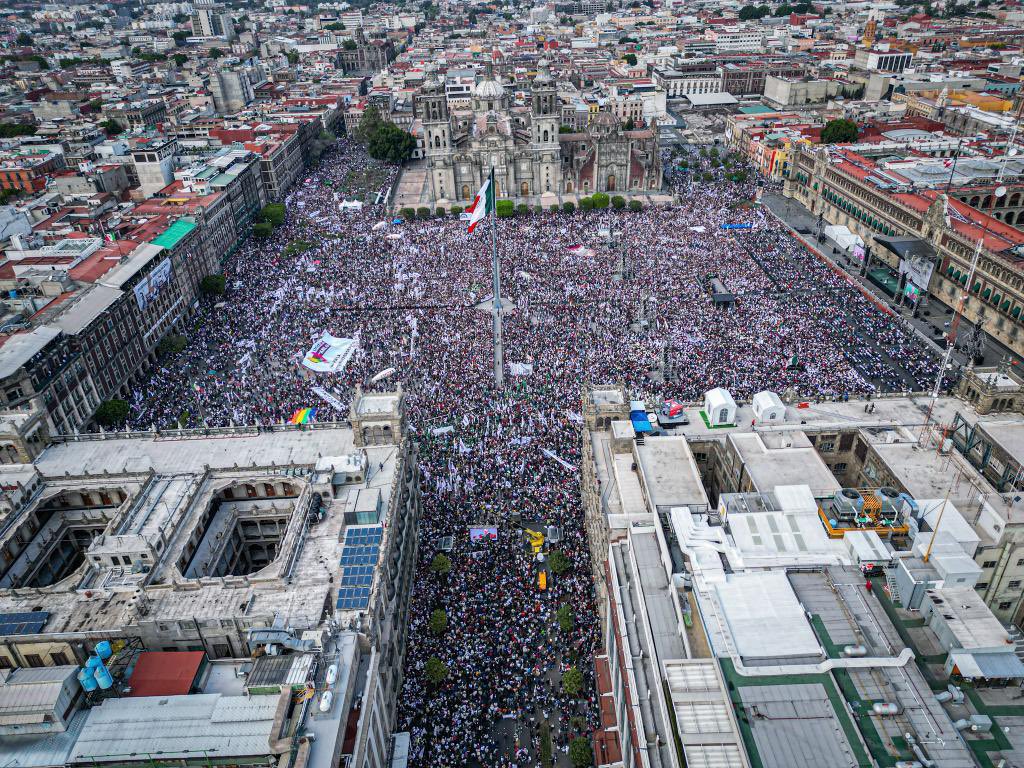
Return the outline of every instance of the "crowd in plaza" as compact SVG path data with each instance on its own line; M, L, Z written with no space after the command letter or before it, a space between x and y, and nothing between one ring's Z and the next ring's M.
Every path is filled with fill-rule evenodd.
M490 221L470 235L456 217L398 222L373 202L396 174L343 139L287 198L287 221L265 240L250 239L225 265L227 291L216 306L206 304L184 351L163 360L134 398L131 421L136 427L280 423L298 409L317 408L316 420L347 418L312 388L321 387L346 404L354 387L391 367L396 371L376 387L403 385L419 451L424 512L399 727L413 732L413 765L443 768L466 765L525 768L539 764L540 722L548 722L556 751L598 723L591 659L599 640L579 489L581 394L586 383L622 382L634 396L696 400L708 389L724 385L740 401L763 389L792 390L801 397L841 397L930 386L938 363L916 338L800 245L760 206L731 204L755 196L754 180L692 183L685 173L672 169L667 182L678 203L639 211L545 212L497 220L498 248L503 272L505 360L514 374L501 392L493 387L491 315L476 306L491 295ZM528 522L560 526L569 569L541 592L519 529ZM299 364L311 343L323 332L358 340L358 350L343 372L313 375ZM586 679L579 700L561 687L560 673L577 662ZM429 568L444 536L455 538L447 576ZM472 545L466 528L479 524L498 526L498 540ZM716 276L736 298L730 309L716 306L708 287ZM445 663L448 677L437 684L427 681L424 668L433 656ZM435 636L427 627L435 608L447 612L447 630ZM572 628L560 629L553 615L562 604L572 606ZM368 204L342 211L339 203L355 198ZM721 224L750 224L747 230L721 230Z

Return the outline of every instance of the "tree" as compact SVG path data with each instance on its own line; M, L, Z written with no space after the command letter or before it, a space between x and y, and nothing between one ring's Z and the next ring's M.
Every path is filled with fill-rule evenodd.
M741 8L738 14L738 18L744 21L753 20L761 18L761 15L758 8L752 5L746 5Z
M574 620L571 606L567 605L563 605L556 611L556 618L560 628L564 634L571 632L574 626Z
M101 129L106 133L108 137L113 137L119 135L124 130L118 121L113 119L107 119L99 124Z
M579 207L581 211L590 211L594 209L594 200L590 197L584 197L579 200Z
M637 56L633 53L626 53L623 57L624 61L630 66L636 66L637 62Z
M208 295L222 295L225 290L225 276L217 274L205 275L201 280L199 285L200 291Z
M178 30L172 34L172 39L179 45L185 41L188 37L188 33L182 30Z
M259 215L261 221L270 223L272 226L277 227L284 223L286 214L286 209L284 203L269 203L262 208Z
M210 58L215 60L220 58L224 56L224 51L217 47L213 47L209 50L208 54Z
M610 198L606 193L598 192L592 196L593 205L595 209L607 209L610 203Z
M626 205L626 200L621 196L616 195L611 198L611 204L614 209L618 210L622 210Z
M776 8L772 16L779 17L789 16L788 15L793 12L792 6L786 3L783 3Z
M412 220L415 216L415 209L410 207L402 207L399 212L402 217L407 221Z
M530 212L528 204L521 203L516 206L515 211L517 215L525 215Z
M630 211L638 211L642 210L643 206L642 201L634 199L629 202L628 207Z
M119 399L111 399L100 404L96 412L95 417L96 422L105 427L109 427L122 424L127 420L129 413L129 405L125 400Z
M176 66L180 67L184 65L188 60L188 56L184 54L180 53L173 54L173 60Z
M464 210L462 206L457 205L453 205L450 209L450 213L451 213L453 217L458 217Z
M559 550L552 550L549 554L547 559L548 567L557 577L568 571L571 566L571 564L567 557Z
M439 217L444 217L446 213L445 207L441 206L437 206L435 210L435 215Z
M37 128L36 126L23 123L0 123L0 138L12 138L20 136L28 136L35 135Z
M821 142L825 144L847 143L855 141L858 135L858 129L856 123L847 119L840 118L829 121L822 130L821 137Z
M433 559L430 566L430 570L437 575L446 576L450 571L452 566L451 561L448 556L442 553L437 553Z
M438 636L444 633L447 628L447 617L446 612L442 609L435 609L431 614L429 620L429 629L433 635Z
M383 127L384 121L378 108L374 105L370 105L364 112L355 130L355 138L363 143L368 143L373 136Z
M157 347L158 355L162 356L174 355L179 353L184 350L187 345L187 340L185 336L171 333L162 338Z
M25 32L21 32L16 39L16 45L24 47L29 47L33 45L33 38L29 34Z
M630 131L635 129L635 121L633 117L628 117L624 125L624 130Z
M409 158L416 145L416 140L410 133L400 128L393 123L387 122L376 131L370 138L367 146L368 154L375 159L382 160L399 165Z
M593 765L593 754L590 742L586 737L578 737L571 742L569 748L569 758L574 768L586 768Z
M571 201L567 201L562 204L562 211L566 213L573 213L577 207Z
M290 50L285 54L287 59L290 66L294 66L298 64L300 59L300 56L298 52L294 50Z
M429 208L425 206L421 206L416 209L417 218L422 219L429 219L431 214Z
M499 218L509 218L513 216L515 211L513 201L504 199L496 201L495 206L496 216Z
M573 697L577 697L582 690L584 682L582 672L575 666L571 666L562 676L562 686L566 693Z
M448 676L449 671L447 666L437 656L432 656L427 661L425 667L425 673L428 681L434 686L440 685Z
M273 226L271 223L262 221L254 224L252 230L253 236L262 239L269 238L273 231Z

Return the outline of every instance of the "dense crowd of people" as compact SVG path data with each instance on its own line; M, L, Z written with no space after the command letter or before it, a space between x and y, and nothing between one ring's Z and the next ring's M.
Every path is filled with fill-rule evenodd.
M280 423L300 408L315 407L318 421L348 417L312 389L321 386L345 406L354 387L393 367L378 389L404 383L410 424L419 442L424 512L399 727L413 732L413 765L443 768L466 765L514 768L538 765L542 723L549 723L554 749L565 749L573 735L589 732L598 722L591 659L599 640L579 489L581 390L586 383L623 382L633 395L694 400L711 387L724 386L742 400L762 389L793 390L803 397L841 397L885 390L927 388L938 365L915 338L797 243L760 206L729 203L755 197L754 180L728 180L717 167L710 182L692 180L703 159L685 171L669 166L667 181L679 203L635 211L536 213L496 222L503 274L505 355L512 377L501 392L493 387L491 315L476 306L490 295L490 221L470 235L457 217L395 222L373 201L394 181L395 169L370 160L358 146L342 139L287 197L287 220L267 240L250 239L225 265L227 291L217 304L206 304L184 351L163 360L132 402L132 423L137 427ZM560 526L569 568L542 592L519 529L528 524ZM358 352L338 374L311 374L299 365L310 344L323 332L358 339ZM452 535L451 572L442 576L429 569L440 539ZM579 699L563 689L560 675L574 664L585 674ZM472 544L466 529L477 524L498 526L498 540ZM448 678L433 685L424 673L432 656L446 664ZM716 277L736 299L729 307L716 304L709 288ZM448 630L436 636L428 628L430 613L439 608L447 612ZM559 628L554 611L571 605L571 629ZM367 204L360 210L339 205L356 198ZM747 230L724 230L722 224L751 225Z

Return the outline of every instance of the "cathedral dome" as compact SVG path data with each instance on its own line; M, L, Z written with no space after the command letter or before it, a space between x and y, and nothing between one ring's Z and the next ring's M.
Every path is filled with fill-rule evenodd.
M504 88L498 80L489 78L483 80L477 84L474 90L474 96L479 99L486 100L496 100L500 99L504 96L505 92Z

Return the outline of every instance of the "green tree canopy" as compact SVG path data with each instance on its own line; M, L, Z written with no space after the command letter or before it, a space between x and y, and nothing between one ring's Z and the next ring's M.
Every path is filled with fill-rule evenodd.
M592 197L593 205L595 209L607 209L610 203L610 198L605 192L597 192Z
M548 555L547 561L548 567L556 576L561 575L570 569L571 564L567 557L559 550L552 550Z
M427 661L425 665L425 674L427 679L432 685L436 686L442 683L448 677L449 671L447 666L437 656L432 656Z
M571 632L574 626L574 620L571 606L567 605L563 605L556 611L556 618L560 628L565 633Z
M99 124L101 129L110 137L118 135L124 130L119 122L113 119L107 119Z
M635 54L630 52L625 54L623 58L629 66L635 66L637 63L637 58Z
M447 617L446 612L442 609L435 609L431 614L429 618L429 629L433 635L441 635L447 630Z
M434 556L429 569L434 573L440 575L447 575L451 570L452 565L449 557L443 553L439 553Z
M209 49L208 54L210 58L215 60L220 58L224 56L224 51L217 47L213 47Z
M107 427L115 426L123 424L127 420L129 413L129 405L125 400L119 399L111 399L100 404L96 412L95 417L96 422L102 426Z
M574 768L586 768L593 765L593 751L589 740L585 737L578 737L571 742L569 746L569 758Z
M562 676L562 684L563 688L570 696L577 697L583 689L584 682L582 673L576 666L572 666Z
M286 215L286 209L284 203L269 203L262 208L259 216L261 221L270 223L274 227L279 226L284 223Z
M33 39L27 32L22 32L17 36L16 41L17 45L22 46L33 46Z
M825 144L846 143L855 141L858 135L858 129L856 123L851 120L841 118L829 121L822 130L821 137L821 142Z
M400 128L392 122L386 122L370 137L367 147L368 154L375 159L382 160L398 165L402 163L409 158L416 145L416 140L409 132Z
M173 60L176 66L180 67L184 65L188 60L188 56L184 54L180 53L173 54Z
M225 291L225 279L224 275L217 274L205 275L201 280L199 286L202 293L209 295L222 295Z

